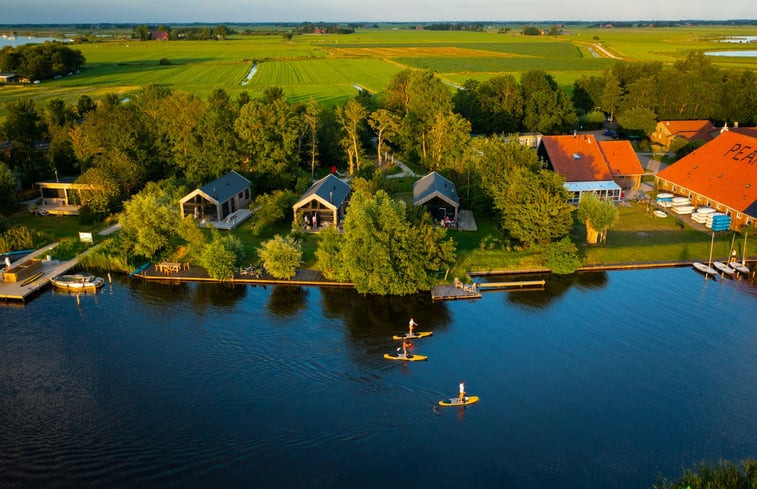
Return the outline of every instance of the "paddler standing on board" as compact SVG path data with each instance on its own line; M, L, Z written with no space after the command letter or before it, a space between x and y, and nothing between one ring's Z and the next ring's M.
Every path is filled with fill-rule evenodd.
M417 326L417 323L415 323L413 318L411 318L409 322L409 332L407 336L412 337L413 335L413 331L415 326Z
M459 385L459 393L458 402L462 405L465 401L465 385L464 381L461 381Z
M411 341L403 338L402 343L401 349L402 351L401 358L407 358L408 356L407 349L412 347L413 346ZM399 356L400 347L397 348L398 356Z

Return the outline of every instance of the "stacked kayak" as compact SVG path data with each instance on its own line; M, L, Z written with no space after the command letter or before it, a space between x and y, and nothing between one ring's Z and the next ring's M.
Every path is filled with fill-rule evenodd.
M667 208L673 206L673 194L667 193L659 193L656 198L656 202L659 206Z
M706 224L708 215L716 212L714 208L708 207L699 207L696 211L692 213L691 218L694 221L701 224Z
M715 212L707 215L705 226L713 231L724 231L730 229L731 220L730 216L719 212Z

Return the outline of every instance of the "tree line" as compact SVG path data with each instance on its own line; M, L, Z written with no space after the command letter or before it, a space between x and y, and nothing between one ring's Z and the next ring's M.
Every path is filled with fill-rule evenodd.
M85 64L85 58L80 50L72 49L62 43L56 42L47 42L40 44L29 44L16 47L6 46L0 50L0 71L14 73L18 76L33 80L43 80L65 75L79 70Z
M618 62L601 76L585 76L575 81L572 97L577 113L583 115L598 111L616 120L620 126L644 136L652 133L658 120L707 119L718 122L734 121L746 126L754 126L757 122L757 78L752 70L725 69L714 65L702 51L690 51L686 58L667 66L659 62L645 63Z

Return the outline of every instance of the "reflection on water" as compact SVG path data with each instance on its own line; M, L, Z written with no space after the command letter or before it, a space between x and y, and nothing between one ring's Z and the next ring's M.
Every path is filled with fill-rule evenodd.
M416 322L418 331L432 329L439 332L444 330L451 319L445 303L432 304L429 293L399 297L361 295L351 289L335 288L322 289L324 315L331 317L337 317L343 320L348 334L356 340L378 336L389 337L407 330L410 317Z
M271 291L267 306L269 311L277 316L286 317L292 317L296 315L307 307L308 290L299 286L274 286Z
M545 287L541 290L514 291L504 296L507 303L528 308L543 308L559 298L572 288L590 290L603 288L608 284L607 272L585 272L571 275L545 275L536 276L532 275L524 276L508 277L509 281L546 279ZM490 277L490 281L498 281L496 277Z
M399 482L409 487L613 488L632 489L651 487L659 473L673 478L702 460L737 459L756 455L757 355L757 287L745 280L706 281L689 268L581 274L571 277L550 277L544 291L484 293L481 300L432 303L428 294L397 298L363 296L350 289L153 283L119 278L96 295L74 296L44 293L22 308L0 307L0 487L385 487ZM409 364L384 360L382 355L397 346L390 336L406 329L410 317L434 335L414 343L429 361ZM438 400L454 396L461 379L482 402L465 410L436 408Z

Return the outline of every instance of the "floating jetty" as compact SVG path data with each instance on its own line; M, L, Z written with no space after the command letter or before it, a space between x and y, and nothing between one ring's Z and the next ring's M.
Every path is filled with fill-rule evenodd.
M519 281L501 282L483 282L477 284L477 288L482 291L495 290L529 289L541 289L545 287L546 282L543 278L542 280Z
M467 299L477 299L482 297L480 293L477 290L469 288L462 288L449 284L443 284L432 287L431 291L432 301L446 300Z

